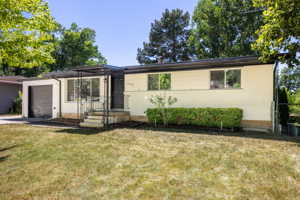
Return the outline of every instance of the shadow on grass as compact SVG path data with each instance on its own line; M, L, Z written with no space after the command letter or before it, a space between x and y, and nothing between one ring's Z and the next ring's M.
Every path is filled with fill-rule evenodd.
M7 160L10 156L8 155L4 156L1 156L0 158L0 162L3 162Z
M73 129L65 128L67 129L62 129L55 131L58 133L63 133L74 134L91 135L99 134L106 131L111 130L113 129L104 129L88 128L71 128Z
M22 145L13 145L11 146L5 147L0 149L0 152L4 152L12 149L18 147ZM7 160L10 156L11 155L6 155L4 156L0 156L0 162L3 162Z
M187 133L192 134L207 135L224 136L237 137L255 139L271 140L278 141L285 141L290 142L297 143L300 148L300 137L292 137L284 135L275 135L271 133L267 133L251 131L234 131L236 132L230 131L220 131L216 129L209 129L201 128L193 129L196 127L190 128L192 129L184 128L172 128L154 127L149 126L145 127L137 127L133 129L140 130L146 130L162 132L171 133Z
M21 145L13 145L8 147L2 148L1 147L0 152L6 151L17 147Z
M183 133L207 135L239 137L244 138L260 139L267 140L282 141L286 141L290 142L297 143L300 148L300 137L296 138L297 137L291 137L283 135L281 136L274 135L270 133L254 132L233 131L229 130L219 131L221 130L215 129L205 128L192 126L190 127L185 127L175 126L167 128L161 127L155 127L150 124L137 122L128 122L126 123L116 124L112 125L108 128L104 129L105 128L98 129L94 128L82 128L70 129L66 128L66 129L57 130L56 132L61 133L77 134L90 135L100 134L104 132L109 131L116 129L124 129L124 128L128 129L146 131L150 131L165 132L166 134L171 133Z

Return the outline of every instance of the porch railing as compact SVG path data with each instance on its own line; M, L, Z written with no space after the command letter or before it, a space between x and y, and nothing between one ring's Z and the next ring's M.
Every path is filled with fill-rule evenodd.
M79 106L78 104L79 113L78 113L81 119L85 117L88 113L105 111L108 103L109 112L110 111L127 111L129 108L129 104L128 106L129 101L129 97L128 95L124 95L124 97L111 95L113 96L105 97L107 96L91 97L83 98L78 101Z

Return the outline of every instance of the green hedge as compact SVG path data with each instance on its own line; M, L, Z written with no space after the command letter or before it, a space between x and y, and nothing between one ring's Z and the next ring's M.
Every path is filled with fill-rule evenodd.
M243 115L242 109L236 108L167 108L166 111L168 124L179 125L193 125L207 127L221 127L221 123L224 128L229 128L240 127L241 122ZM150 123L163 124L163 120L162 109L154 108L152 109L147 109L146 114Z

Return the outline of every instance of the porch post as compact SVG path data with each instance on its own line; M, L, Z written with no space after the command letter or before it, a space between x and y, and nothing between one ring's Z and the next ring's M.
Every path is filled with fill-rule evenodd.
M107 128L109 124L109 74L110 73L106 72L106 106L105 104L106 108L105 111L106 119L104 120L106 120L105 124Z
M78 83L76 90L77 88L77 94L79 94L79 79L80 73L81 72L77 71L77 85ZM80 120L79 109L79 99L77 96L77 116L78 120ZM76 95L74 94L75 95L74 98L76 98Z
M83 111L82 106L83 108L82 103L82 93L81 95L82 89L82 77L83 75L81 71L80 74L80 80L79 89L80 87L78 95L80 99L80 120L82 120L82 109Z

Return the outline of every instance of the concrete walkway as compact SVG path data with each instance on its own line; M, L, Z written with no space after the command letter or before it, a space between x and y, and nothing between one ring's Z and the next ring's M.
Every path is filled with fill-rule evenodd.
M0 115L0 125L11 124L23 124L35 122L39 122L45 120L43 119L36 118L32 119L23 119L21 115Z
M25 119L20 115L0 115L0 127L1 125L14 124L29 124L33 126L46 127L53 128L57 128L74 129L78 129L78 127L55 123L48 122L48 121L42 118L31 118Z

